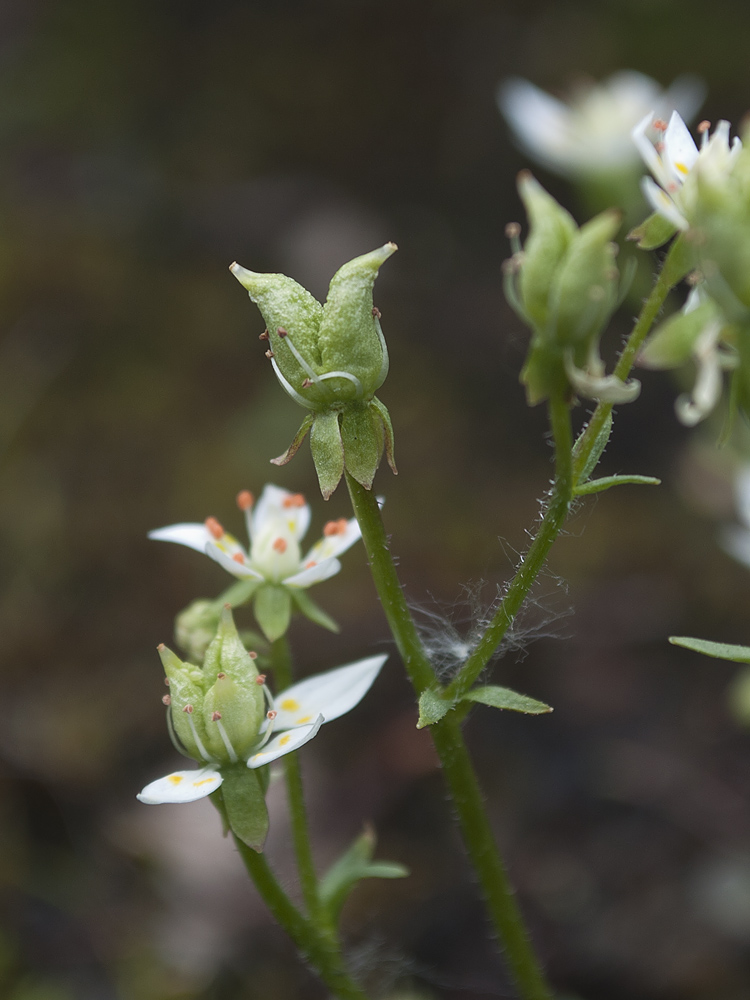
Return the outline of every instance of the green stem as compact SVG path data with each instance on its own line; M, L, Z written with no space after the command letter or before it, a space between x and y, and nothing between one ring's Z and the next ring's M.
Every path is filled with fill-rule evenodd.
M556 469L553 490L537 534L525 555L503 599L477 645L456 676L446 690L446 697L457 701L471 688L506 634L542 567L553 544L566 520L572 496L573 483L572 462L572 436L569 406L560 396L549 401L550 423L554 440Z
M285 894L268 865L263 855L254 851L235 837L235 843L249 873L261 896L278 923L285 929L303 955L315 969L320 977L336 997L342 1000L367 1000L366 995L351 978L344 968L337 944L327 933L323 932L301 914Z
M481 792L457 719L449 715L430 729L446 779L456 805L464 841L480 882L493 921L504 948L510 968L523 1000L550 1000L551 994L526 933L523 919L497 848L485 811ZM355 514L359 522L374 581L393 635L417 695L436 682L435 674L420 641L395 570L376 498L347 473L346 478Z
M321 904L307 820L301 772L297 753L290 753L283 757L294 848L303 897L308 914L318 927L323 928L330 934L332 928ZM271 662L276 690L285 691L292 683L291 653L287 639L283 636L272 643L271 650Z

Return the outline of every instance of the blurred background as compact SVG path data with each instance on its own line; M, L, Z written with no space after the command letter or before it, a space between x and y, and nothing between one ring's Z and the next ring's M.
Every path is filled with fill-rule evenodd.
M391 239L400 245L375 287L393 363L381 395L395 421L399 478L382 468L376 482L410 599L442 664L511 574L552 473L543 408L527 409L518 377L528 337L501 294L506 222L522 218L513 178L527 164L496 107L495 89L513 74L554 92L631 67L664 84L690 70L708 85L700 117L740 120L750 104L749 7L731 0L589 0L382 0L228 0L220 4L182 0L0 0L0 705L0 995L14 1000L316 1000L326 995L264 911L210 805L145 807L133 797L146 782L179 765L165 732L158 642L171 642L174 615L196 597L215 597L229 582L219 567L187 549L146 541L149 528L213 515L240 535L236 491L270 482L305 493L313 504L312 542L326 520L349 514L344 490L322 503L307 446L282 470L267 463L286 447L302 416L274 380L257 339L264 323L226 266L287 272L321 298L340 264ZM739 1000L750 996L750 737L727 698L739 668L668 646L669 633L750 644L750 572L721 551L716 532L734 517L730 458L715 451L716 426L688 431L674 417L675 383L660 373L644 373L642 399L620 411L602 469L662 476L661 489L625 487L586 502L574 516L491 678L553 704L554 715L530 719L478 708L466 725L497 833L541 954L558 990L588 1000ZM410 866L411 879L363 883L346 906L345 929L351 960L375 995L460 1000L514 996L495 951L451 817L427 731L417 732L413 697L395 653L365 703L305 749L302 759L318 861L328 865L369 820L379 832L378 855ZM392 647L359 545L344 556L345 570L313 595L343 626L339 637L296 623L291 634L301 675ZM293 894L294 884L282 789L272 786L268 855ZM581 197L567 180L535 167L538 178L583 221ZM613 325L609 358L630 326L632 302Z

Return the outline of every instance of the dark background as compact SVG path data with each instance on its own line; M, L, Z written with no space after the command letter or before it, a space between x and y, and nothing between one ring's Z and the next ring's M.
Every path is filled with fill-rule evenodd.
M551 473L543 409L527 410L517 379L528 335L503 301L504 223L521 217L513 176L525 165L494 105L496 84L512 73L559 91L580 78L635 67L667 84L682 71L697 72L710 87L702 115L740 120L750 100L746 4L626 0L505 3L486 0L342 0L200 3L193 0L1 0L0 7L0 645L3 655L0 742L0 995L15 1000L287 1000L325 995L257 901L209 803L152 808L134 801L143 784L179 764L164 730L157 642L171 640L173 615L196 596L215 596L228 582L220 568L186 549L147 542L148 528L214 514L239 534L234 494L270 482L306 493L314 506L311 542L327 519L349 514L344 491L322 503L307 447L282 471L267 462L286 447L303 414L279 389L256 342L263 321L227 270L229 262L291 274L320 297L341 262L393 239L401 250L384 268L375 291L393 363L381 394L394 419L400 476L381 470L376 481L408 593L441 656L510 575ZM661 489L625 487L582 505L559 544L494 678L553 704L554 715L529 719L477 708L467 726L496 831L555 987L589 1000L745 1000L750 992L750 739L728 709L726 691L737 669L668 646L671 632L747 643L750 576L716 545L717 523L733 516L725 459L714 453L715 430L686 432L673 418L674 383L646 373L641 400L621 411L603 470L660 475ZM416 732L414 700L395 654L364 704L302 751L317 855L322 867L371 819L380 834L379 855L411 866L410 880L363 883L344 911L351 958L376 995L456 999L512 997L455 831L427 732ZM345 571L313 594L344 626L338 638L300 623L291 631L301 674L327 668L391 646L359 545L344 556ZM268 855L294 893L282 789L275 785ZM570 186L540 170L537 176L575 210ZM608 342L610 355L631 320L626 308Z

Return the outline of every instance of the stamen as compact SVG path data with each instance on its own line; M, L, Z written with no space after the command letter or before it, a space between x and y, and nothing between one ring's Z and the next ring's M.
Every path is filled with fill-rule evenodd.
M265 352L265 356L269 359L274 359L275 355L273 351L269 349Z
M269 339L269 333L267 329L265 329L259 336L259 340L264 341L268 341Z
M278 713L275 709L274 709L267 711L267 717L269 720L273 720L277 717Z
M304 388L308 388L314 384L312 380L306 377L302 383L302 387Z
M292 399L293 399L299 404L309 409L312 408L310 402L297 392L284 376L281 372L273 356L271 362L274 372L282 387Z
M266 679L267 675L265 674L259 674L256 679L256 684L261 685L265 684Z
M379 309L375 306L373 306L372 311L372 316L377 319L381 319L382 315Z
M318 383L318 376L303 356L297 349L293 343L287 331L280 326L277 331L280 337L286 340L286 342L292 354L307 375L314 383Z
M707 120L702 120L698 125L696 130L700 135L707 131L711 129L711 122Z
M520 240L521 227L519 223L515 222L509 222L505 228L505 234L511 244L511 248L514 254L522 252Z
M664 131L668 128L668 124L665 120L661 119L655 119L652 124L653 128L658 131Z
M311 560L305 564L305 569L310 568L312 568L318 564L315 560Z
M374 317L375 327L381 346L382 356L381 367L378 376L379 385L383 383L388 374L389 368L389 356L387 347L380 322L380 311Z
M168 707L171 705L171 697L169 694L165 694L161 699L163 704Z
M222 672L217 673L217 680L222 680L226 678L226 673Z
M232 560L236 562L241 565L244 565L245 561L245 557L242 553L238 552L232 556Z
M239 509L243 511L249 510L254 505L254 497L251 491L247 490L241 490L236 497L236 502Z
M288 332L285 328L281 327L277 327L277 333L280 338L284 338L288 336Z
M252 660L257 659L258 655L257 652L253 651L248 651L248 655Z
M218 712L213 712L211 718L216 724L223 743L232 763L237 763L238 757L231 743L221 720L221 714Z
M170 684L170 679L167 677L165 677L164 680L164 684L167 686L171 685Z
M655 147L656 151L660 154L664 152L665 147L665 143L663 141L659 141L655 143Z
M214 711L211 716L211 720L215 722L219 721L222 717L220 712L216 711Z
M272 545L272 549L282 554L286 552L287 548L287 542L284 538L280 537L274 541Z
M204 522L205 526L214 539L219 540L222 538L225 533L223 527L217 519L213 517L209 517Z
M192 736L196 746L200 754L207 762L211 762L212 758L207 752L197 732L192 716L194 709L193 705L187 705L183 708L183 712L186 713Z
M304 495L300 493L292 494L284 498L281 505L286 509L293 508L300 508L306 506L306 501Z
M348 527L348 523L346 519L342 518L337 520L327 522L323 529L324 536L328 537L345 534Z
M357 398L361 399L364 395L364 391L361 383L359 379L351 373L344 371L332 371L334 372L329 372L319 377L317 381L322 382L334 378L344 378L350 381L355 387L357 394Z

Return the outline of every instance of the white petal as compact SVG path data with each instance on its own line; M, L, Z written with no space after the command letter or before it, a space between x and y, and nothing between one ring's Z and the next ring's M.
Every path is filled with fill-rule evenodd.
M195 801L208 795L219 787L223 780L222 775L212 767L206 767L199 770L178 771L156 780L147 785L137 797L142 802L149 804L184 803Z
M248 767L254 769L264 765L280 757L297 749L312 739L317 733L324 720L320 714L311 725L307 725L297 728L293 731L281 733L274 737L257 753L251 756L246 763Z
M541 90L525 79L513 78L502 84L497 93L497 102L502 113L515 133L519 142L533 157L552 169L565 171L569 168L571 151L570 130L571 112L567 105Z
M699 151L687 127L678 112L674 111L671 116L667 129L664 135L664 153L662 159L674 180L682 184L699 156Z
M325 535L313 546L303 560L303 565L307 565L309 561L320 562L333 556L338 556L350 548L361 536L361 530L355 517L346 522L345 530L337 534Z
M253 578L261 580L265 578L255 570L251 568L244 562L241 563L234 559L226 549L220 548L213 539L205 547L206 554L234 576L241 579L246 579ZM244 552L238 545L236 547L244 557Z
M275 520L280 520L285 522L297 541L303 537L309 525L311 514L309 505L305 503L298 506L289 504L290 499L297 496L290 491L275 486L267 483L254 509L250 520L251 532L251 539L255 539L263 530L267 522Z
M652 208L680 230L686 230L690 227L687 221L667 193L648 176L642 178L641 183L643 193Z
M370 688L387 658L387 653L363 659L352 664L310 677L275 697L274 706L278 713L274 726L280 729L290 729L307 723L321 713L326 723L346 713L356 706Z
M181 523L153 530L148 533L149 539L173 542L182 544L202 553L205 553L207 543L213 541L213 537L204 524L198 523Z
M307 568L281 581L284 585L292 587L305 588L328 579L339 572L341 568L341 564L337 558L330 558Z
M659 183L665 186L670 182L670 178L654 145L647 133L654 119L654 112L649 112L632 131L632 138L642 158L653 175Z

